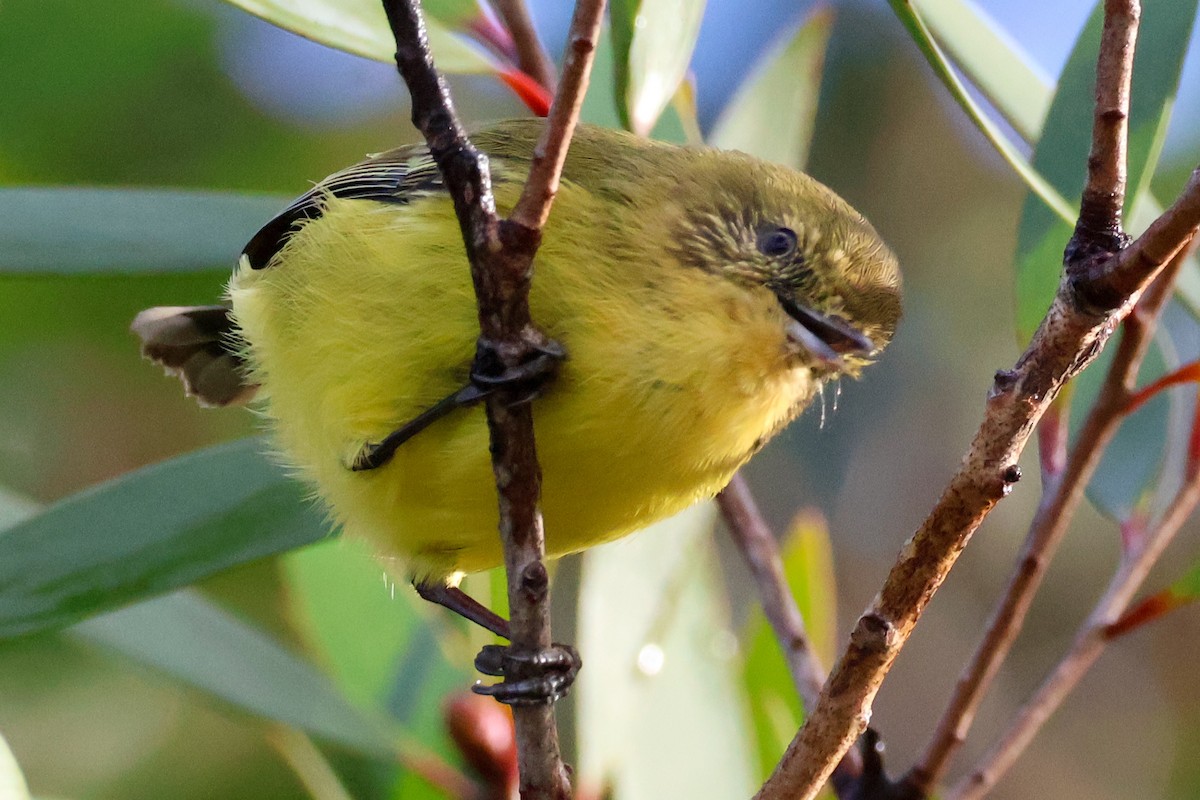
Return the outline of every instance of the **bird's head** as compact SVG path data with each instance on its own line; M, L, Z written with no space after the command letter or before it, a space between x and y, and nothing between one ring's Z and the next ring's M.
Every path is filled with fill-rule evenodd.
M671 238L675 255L684 265L711 271L774 299L798 361L823 378L857 374L890 340L900 316L900 273L896 259L869 223L855 210L825 186L806 175L735 153L700 150L693 168L678 179L679 212Z

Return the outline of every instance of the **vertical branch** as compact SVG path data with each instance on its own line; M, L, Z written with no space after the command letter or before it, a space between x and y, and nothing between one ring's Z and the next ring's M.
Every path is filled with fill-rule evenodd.
M1115 252L1128 242L1122 228L1122 215L1126 191L1128 120L1134 51L1140 16L1140 0L1107 0L1096 73L1092 147L1088 159L1088 179L1082 194L1080 212L1070 249L1090 250L1096 248L1104 252Z
M477 298L481 333L476 362L499 374L517 369L552 350L551 344L532 322L528 300L533 261L586 85L604 0L579 0L571 34L572 72L555 98L551 122L538 146L538 153L554 153L549 165L540 165L537 157L523 196L539 198L535 213L512 221L497 218L486 158L473 147L456 115L446 85L434 65L418 0L382 0L397 45L396 64L412 95L412 122L423 134L453 199L470 265ZM529 653L550 646L549 582L544 563L544 534L539 504L541 483L530 404L515 404L510 391L500 391L488 398L487 411L511 611L511 644L515 651ZM522 797L528 800L559 800L570 796L569 782L560 755L553 705L522 705L514 708ZM526 677L514 669L513 680Z

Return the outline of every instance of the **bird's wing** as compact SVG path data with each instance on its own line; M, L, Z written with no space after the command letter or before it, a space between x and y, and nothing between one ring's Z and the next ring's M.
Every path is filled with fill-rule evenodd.
M423 195L444 191L444 183L436 164L423 145L395 149L375 156L331 175L296 200L262 227L250 240L243 251L253 269L265 268L301 221L318 218L323 212L325 198L331 196L348 199L367 199L389 203L406 204Z

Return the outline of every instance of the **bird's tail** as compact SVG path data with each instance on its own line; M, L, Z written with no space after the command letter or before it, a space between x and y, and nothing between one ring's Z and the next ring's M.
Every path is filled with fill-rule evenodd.
M247 380L237 341L235 324L228 307L216 305L192 307L155 307L142 312L132 321L131 330L141 338L143 355L181 379L188 394L204 406L222 406L246 404L254 395L259 387Z

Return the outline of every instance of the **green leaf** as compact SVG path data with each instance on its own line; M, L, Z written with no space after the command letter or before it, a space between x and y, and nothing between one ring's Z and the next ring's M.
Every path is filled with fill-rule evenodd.
M385 567L365 542L344 538L321 543L289 554L281 562L293 625L318 663L322 664L344 696L372 716L386 717L401 726L405 736L449 761L456 760L456 751L447 734L443 708L448 694L465 691L477 676L471 671L473 655L450 613L422 601L406 580L398 584L393 570ZM391 795L404 798L429 796L430 790L424 780L406 768L407 760L402 758L401 771L392 778L398 788Z
M1129 121L1127 210L1146 187L1156 166L1197 9L1197 0L1178 0L1174 2L1149 4L1143 9L1134 71ZM1090 148L1096 62L1103 19L1103 3L1098 3L1075 45L1062 74L1032 161L1034 165L1064 197L1079 198L1086 180L1086 164ZM1022 341L1028 341L1049 305L1058 286L1063 248L1072 234L1072 224L1063 220L1031 196L1024 204L1018 235L1017 258L1017 328Z
M354 54L390 64L394 63L396 47L381 3L377 0L225 0L230 3L272 24L322 44ZM426 24L429 42L439 69L447 73L494 73L508 71L495 58L463 37L455 35L437 19L427 15ZM436 4L436 10L454 10L452 5Z
M667 107L687 72L699 33L705 5L704 0L613 0L609 7L614 61L615 96L619 99L618 109L623 126L642 135L650 135L663 111Z
M406 582L399 584L363 542L340 538L289 554L281 563L297 630L346 696L360 707L387 711L399 721L411 725L419 718L428 723L440 714L440 698L451 688L469 686L471 655L464 651L452 662L442 655L439 639L426 620L427 605Z
M909 0L889 0L889 4L898 18L906 28L938 78L971 121L1000 155L1035 194L1054 212L1065 219L1073 219L1076 213L1075 209L1016 147L1006 134L976 102L954 70L919 9Z
M30 796L26 782L14 755L1 734L0 736L0 798L7 800L29 800Z
M583 122L608 128L618 129L622 127L614 92L615 80L615 69L613 47L613 37L607 28L601 30L601 34L595 51L591 76L581 109L580 119Z
M91 619L74 627L71 633L161 671L170 678L197 689L250 714L296 727L313 735L377 759L390 761L396 752L386 725L354 708L317 669L256 628L232 616L195 593L184 591Z
M243 245L264 222L286 205L285 198L231 193L146 189L107 189L74 187L0 188L0 273L157 273L232 267Z
M747 644L743 672L758 749L760 776L765 779L772 771L804 718L802 705L778 641L760 608L756 607L747 623L743 639ZM836 645L836 592L832 550L824 520L817 514L801 514L795 520L781 546L786 581L800 609L814 654L826 669L832 664Z
M451 29L458 30L465 29L469 24L483 16L480 0L422 0L422 9L428 17Z
M304 489L259 453L264 446L260 440L245 440L203 450L134 472L65 499L34 516L0 532L0 637L10 637L68 624L127 603L184 586L224 569L307 544L327 535L328 527L306 498Z
M1031 56L972 0L914 0L937 40L943 44L961 70L1026 141L1037 141L1052 99L1052 83L1035 64Z
M735 638L728 629L729 617L709 534L714 520L713 506L707 503L617 542L588 550L583 554L577 640L587 662L576 683L578 773L582 782L614 786L616 799L682 797L698 800L749 796L756 785L745 704L736 674Z
M1195 560L1187 572L1179 579L1171 584L1169 588L1170 593L1176 598L1190 602L1200 599L1200 560Z
M717 120L710 138L712 144L723 149L737 150L800 170L805 166L816 116L825 53L834 17L832 10L819 6L788 40L768 54L745 81Z
M614 62L612 36L603 30L596 50L591 78L581 112L581 120L588 123L616 129L623 128L618 111L618 105L614 93ZM674 103L665 109L650 135L654 139L678 144L687 141L690 129L695 125L693 119L686 119Z

